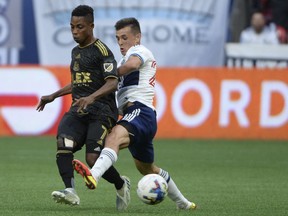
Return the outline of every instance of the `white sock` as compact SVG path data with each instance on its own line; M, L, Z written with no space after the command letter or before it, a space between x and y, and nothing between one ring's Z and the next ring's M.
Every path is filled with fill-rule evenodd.
M175 183L171 177L170 176L168 172L162 169L160 169L159 175L163 177L166 181L168 185L168 197L175 202L178 206L180 205L187 204L189 202L183 195L177 187Z
M102 176L112 165L114 163L117 161L117 154L113 149L109 148L104 148L101 153L99 157L94 165L91 170L92 175L96 180L98 183Z

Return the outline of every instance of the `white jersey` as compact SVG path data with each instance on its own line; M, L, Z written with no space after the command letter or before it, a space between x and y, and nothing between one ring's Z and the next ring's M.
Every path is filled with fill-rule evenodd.
M132 72L127 75L120 77L120 81L118 87L117 98L119 113L123 115L123 107L129 102L133 102L138 101L155 110L153 104L154 92L156 69L156 62L152 53L147 48L142 45L137 45L130 48L127 52L125 56L123 56L121 60L118 64L119 67L128 60L130 56L138 56L142 63L139 70Z

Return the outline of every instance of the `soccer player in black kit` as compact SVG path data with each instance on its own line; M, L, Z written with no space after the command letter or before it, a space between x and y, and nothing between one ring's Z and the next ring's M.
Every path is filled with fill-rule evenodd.
M69 110L63 117L58 127L57 138L57 147L56 160L59 171L66 189L52 192L52 198L58 203L63 203L71 205L80 205L80 199L75 191L74 182L74 172L72 164L73 157L73 153L79 150L86 144L86 162L91 167L93 166L105 144L105 138L116 122L118 115L115 98L115 93L118 84L117 69L117 64L111 51L103 42L93 36L94 20L93 10L90 6L84 5L80 5L73 10L71 16L71 31L74 39L78 44L72 51L70 68L71 74L71 83L59 90L49 95L42 96L40 101L36 109L41 112L47 103L52 102L55 98L63 96L68 94L72 94L73 102ZM116 191L116 208L119 210L125 210L130 202L130 182L128 178L124 176L120 176L115 168L111 167L104 175L104 179L115 185ZM84 109L79 109L80 105Z

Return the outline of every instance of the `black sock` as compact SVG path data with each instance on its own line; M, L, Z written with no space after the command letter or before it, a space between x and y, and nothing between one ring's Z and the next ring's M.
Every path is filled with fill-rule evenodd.
M73 178L74 180L74 170L72 165L73 155L72 153L59 153L57 154L56 155L56 160L58 168L60 175L61 176L66 188L69 188L74 187Z
M107 181L110 183L114 184L115 188L118 190L122 188L124 183L124 181L120 176L120 175L117 170L116 170L114 166L111 166L103 175L102 177Z

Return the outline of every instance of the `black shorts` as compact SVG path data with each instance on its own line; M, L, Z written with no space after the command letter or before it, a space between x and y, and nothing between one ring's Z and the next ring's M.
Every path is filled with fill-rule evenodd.
M77 144L73 149L73 153L79 150L86 144L86 153L95 153L99 154L104 147L105 143L105 139L107 135L115 124L115 121L111 118L107 117L103 117L100 119L92 118L88 115L80 116L75 113L71 112L67 112L63 117L58 127L57 138L60 137L71 139Z

